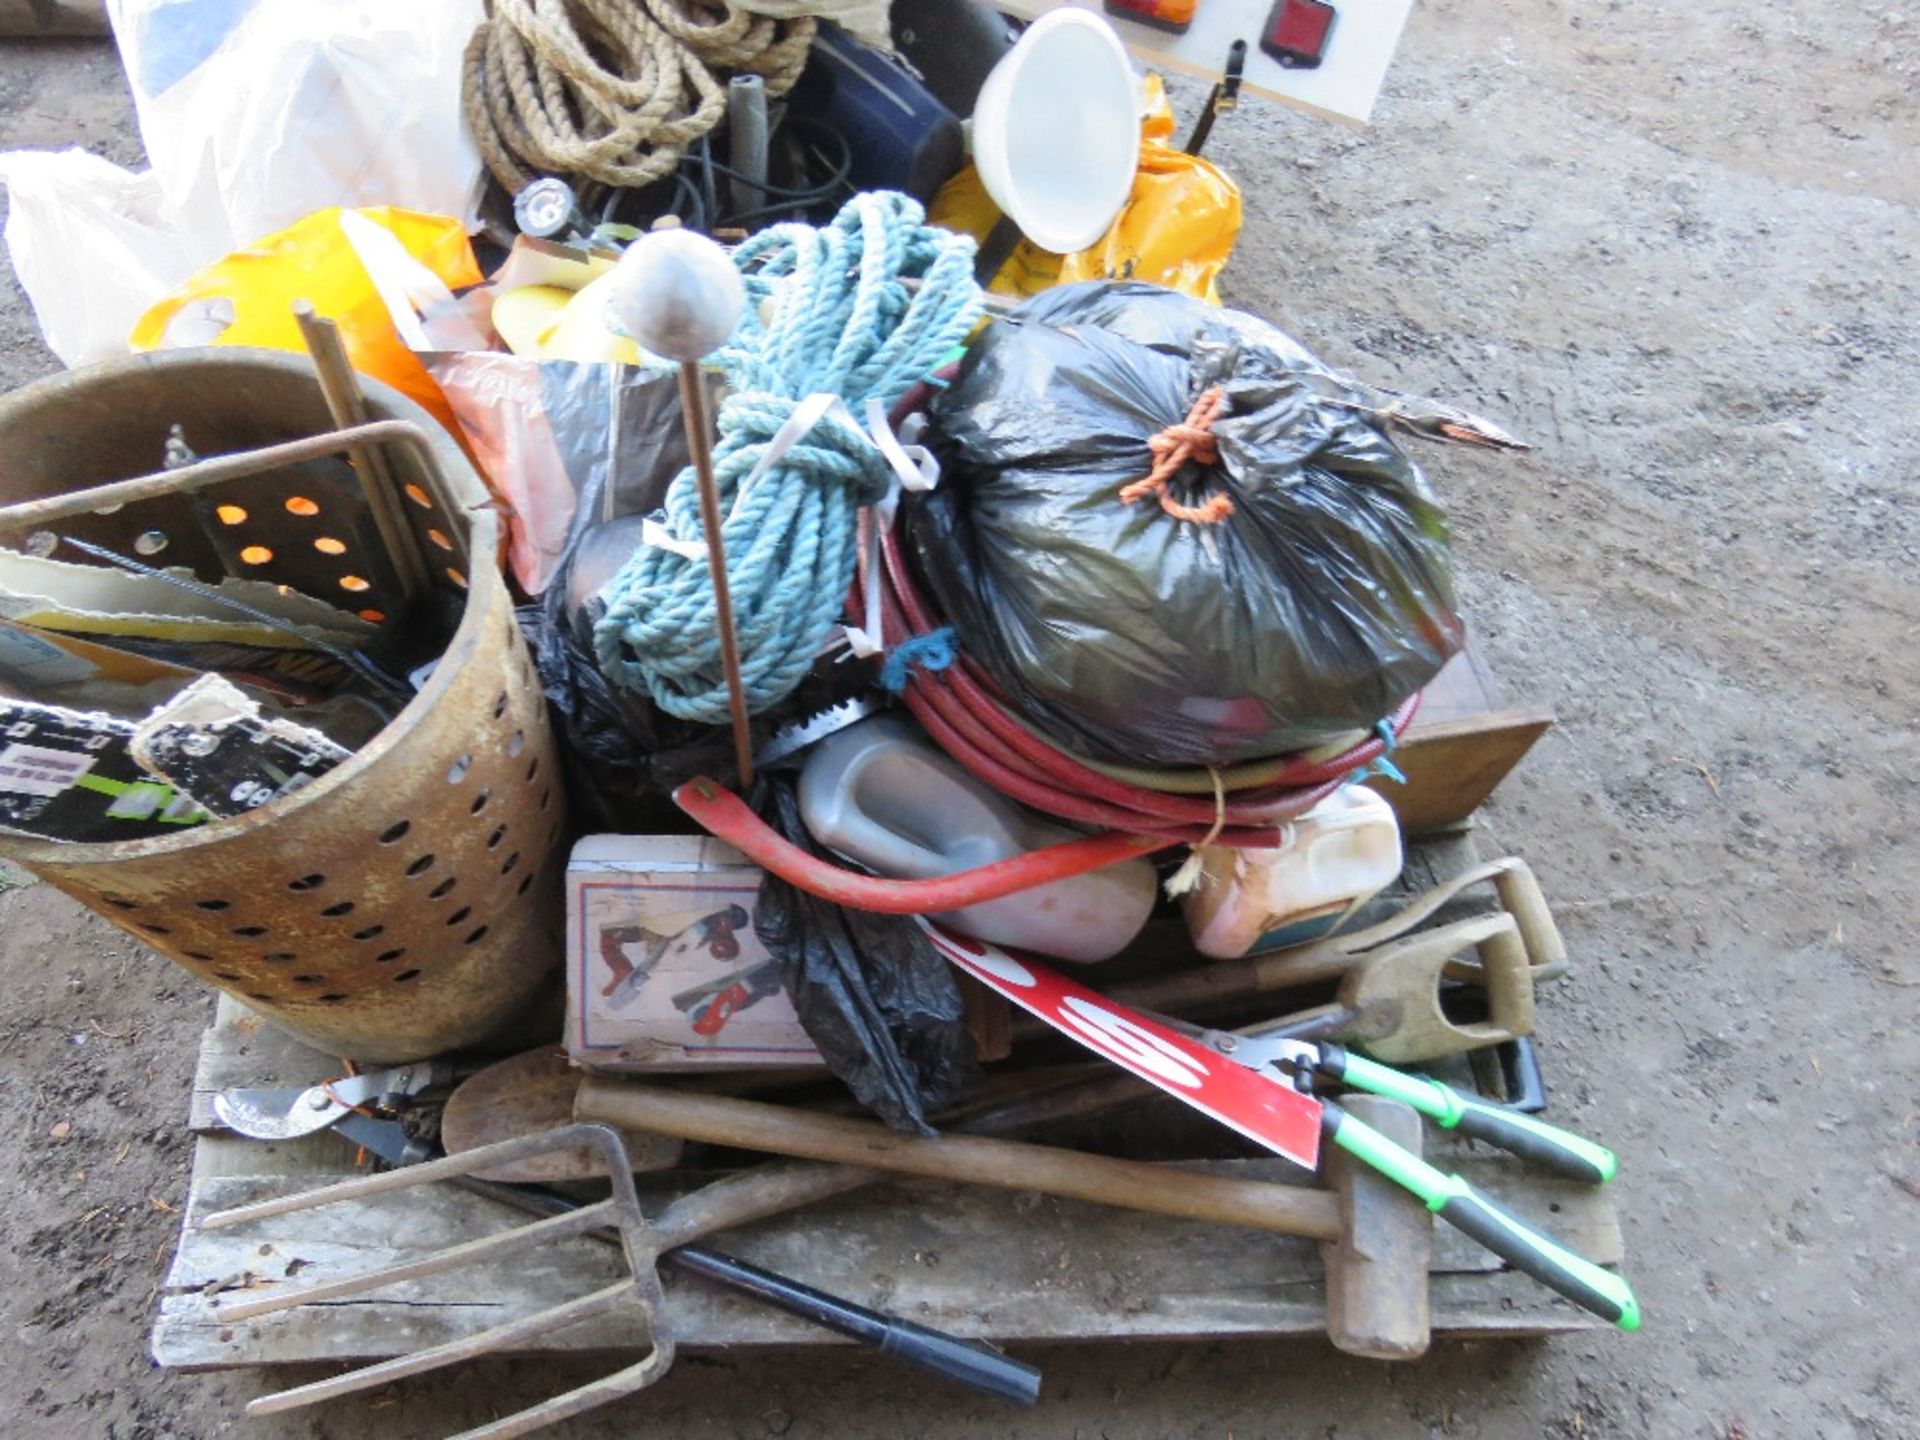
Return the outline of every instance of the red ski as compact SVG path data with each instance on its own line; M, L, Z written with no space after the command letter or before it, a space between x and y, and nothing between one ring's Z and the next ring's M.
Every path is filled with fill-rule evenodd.
M1104 997L1025 955L1016 956L991 944L956 935L922 919L935 948L964 971L1077 1042L1255 1142L1311 1170L1316 1168L1321 1134L1320 1101L1240 1065L1152 1019Z

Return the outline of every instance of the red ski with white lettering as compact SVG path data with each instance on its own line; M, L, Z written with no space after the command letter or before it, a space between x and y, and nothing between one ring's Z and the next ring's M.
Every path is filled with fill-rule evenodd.
M964 971L1077 1042L1255 1142L1311 1170L1317 1167L1321 1127L1320 1101L1240 1065L1144 1015L1108 999L1036 961L921 921L938 951Z

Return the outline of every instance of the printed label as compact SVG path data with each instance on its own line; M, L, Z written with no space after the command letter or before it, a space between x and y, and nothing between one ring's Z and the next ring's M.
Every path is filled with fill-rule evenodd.
M45 797L57 796L69 788L93 766L93 758L76 753L14 742L0 752L0 791Z
M53 685L90 678L95 672L95 667L48 640L10 624L0 624L0 667L25 688Z

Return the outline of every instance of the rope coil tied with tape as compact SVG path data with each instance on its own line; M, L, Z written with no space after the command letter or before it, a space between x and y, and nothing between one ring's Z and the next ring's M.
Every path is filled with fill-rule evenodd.
M860 508L885 509L903 482L921 488L929 479L885 428L883 414L962 342L982 313L982 294L971 278L973 241L924 225L922 207L903 194L858 194L826 228L786 223L760 232L734 252L748 301L739 329L712 357L730 389L720 408L713 469L725 512L722 528L749 710L757 714L789 696L814 664L840 620L856 567ZM593 634L602 669L614 682L646 692L669 715L723 725L729 716L712 587L700 555L704 541L694 474L689 468L669 487L659 534L635 553L604 590L608 605ZM853 416L871 410L882 418L864 428Z

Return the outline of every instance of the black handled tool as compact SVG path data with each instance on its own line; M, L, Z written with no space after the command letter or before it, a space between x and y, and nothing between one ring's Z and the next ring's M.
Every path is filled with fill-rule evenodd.
M1618 1164L1611 1150L1529 1116L1485 1104L1437 1081L1394 1069L1327 1042L1204 1031L1201 1037L1209 1046L1235 1062L1311 1092L1315 1075L1364 1091L1401 1100L1437 1124L1511 1151L1529 1161L1591 1184L1611 1180ZM1627 1282L1494 1204L1457 1175L1446 1173L1322 1097L1321 1120L1326 1139L1416 1194L1435 1214L1568 1299L1630 1332L1640 1328L1641 1312Z
M1200 155L1208 140L1216 118L1237 108L1239 92L1243 81L1247 48L1245 40L1235 40L1230 47L1221 78L1213 86L1192 131L1183 147L1184 153L1194 156Z
M1042 1372L981 1343L968 1341L851 1302L705 1246L684 1245L663 1252L659 1259L780 1310L981 1391L1029 1408L1037 1402ZM402 1166L433 1158L433 1150L407 1135L399 1123L350 1113L333 1124L334 1133L392 1165ZM582 1208L579 1202L544 1187L503 1184L460 1175L450 1183L531 1214L552 1216ZM598 1239L620 1244L617 1230L590 1231Z

